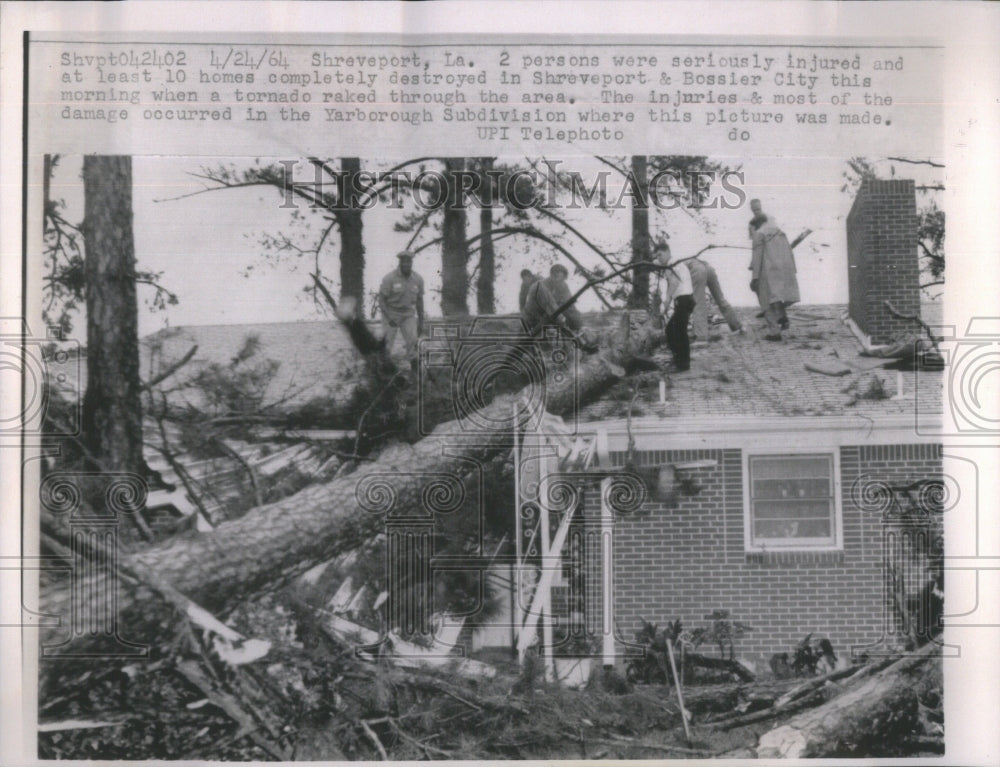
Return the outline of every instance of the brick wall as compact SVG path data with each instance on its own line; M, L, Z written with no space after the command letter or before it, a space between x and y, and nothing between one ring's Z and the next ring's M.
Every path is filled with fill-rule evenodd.
M889 180L867 180L862 183L847 219L850 315L875 344L889 343L896 338L914 331L913 323L892 317L883 303L888 298L901 314L920 314L919 264L917 238L917 220L914 181L894 179Z
M880 513L860 508L852 499L851 486L862 476L896 485L941 476L940 446L932 445L840 447L844 540L843 552L749 554L745 551L741 450L659 451L639 454L639 463L683 462L710 457L718 465L687 472L702 488L697 496L683 497L671 508L659 503L647 503L639 513L617 519L614 526L615 621L620 637L631 641L642 617L661 624L679 617L688 628L711 625L706 618L714 609L729 610L731 619L751 624L753 631L737 643L737 654L758 664L765 672L767 659L775 652L788 651L809 632L830 638L838 652L875 643L882 637L885 622ZM613 454L620 464L623 456Z

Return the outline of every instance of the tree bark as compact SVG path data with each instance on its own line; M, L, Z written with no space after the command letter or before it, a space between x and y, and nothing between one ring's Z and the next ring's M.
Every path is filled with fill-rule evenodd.
M480 232L481 238L480 247L479 268L477 280L477 313L481 315L495 314L495 281L496 273L495 252L492 234L493 214L491 204L494 195L484 193L483 204L480 211ZM487 172L493 168L493 158L485 157L480 159L480 165L483 186L492 182Z
M182 594L214 613L223 613L252 594L281 585L312 566L359 546L385 529L388 510L421 509L424 496L444 474L458 475L510 448L517 406L532 389L501 395L476 413L474 418L440 424L433 433L412 445L394 445L384 450L377 460L340 479L308 488L279 502L264 505L199 536L172 539L143 551L124 555L122 564L136 572L152 572ZM580 360L574 385L549 386L544 406L549 413L568 415L619 379L630 362L658 345L662 334L646 321L636 328L623 327L613 334L602 353ZM117 599L124 639L135 642L155 642L173 622L153 590L121 586ZM69 589L52 589L43 594L42 607L48 614L69 615L72 597ZM94 595L99 586L90 581L75 592Z
M893 756L900 740L915 734L918 722L918 701L920 696L942 684L941 664L937 654L941 646L931 643L820 706L797 715L785 724L762 735L757 746L757 757L763 758L858 757Z
M449 158L444 160L446 188L443 212L442 233L442 313L444 317L469 315L468 301L469 279L467 269L468 255L467 232L467 215L463 193L461 187L461 176L456 175L465 170L465 158Z
M633 185L632 206L631 218L632 222L632 263L647 262L651 259L649 224L649 185L646 156L636 155L631 158L631 178L625 182ZM644 309L648 306L650 283L648 267L638 267L632 271L632 287L628 303L630 308Z
M93 468L105 471L139 473L143 466L137 316L133 230L131 158L126 156L88 156L83 160L85 267L87 326L87 384L83 404L82 424L85 444L98 465Z
M340 297L352 296L357 299L358 317L364 317L365 295L364 281L365 259L365 250L362 237L363 228L362 209L358 203L359 194L357 190L360 186L356 182L360 169L360 157L346 157L341 160L341 169L344 174L340 208L335 213L340 236Z

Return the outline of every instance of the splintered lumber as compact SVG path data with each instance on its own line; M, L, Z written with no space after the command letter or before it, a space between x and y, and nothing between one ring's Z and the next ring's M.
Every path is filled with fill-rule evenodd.
M762 758L799 758L845 756L869 756L888 755L886 745L892 739L910 734L919 724L919 697L942 684L941 668L937 657L939 645L931 643L862 681L840 695L817 707L798 714L785 724L762 735L757 745L757 757Z
M420 509L428 484L461 475L509 449L516 421L533 417L520 403L537 395L538 385L496 397L489 404L462 419L441 424L413 445L397 444L385 448L375 461L360 466L353 474L312 486L278 501L255 508L204 533L173 538L143 550L119 555L129 572L152 572L185 596L214 613L223 614L252 595L281 586L317 564L354 549L384 530L389 510ZM40 607L46 614L70 617L72 610L101 608L87 603L116 594L119 636L130 642L160 643L174 621L153 587L118 581L111 585L107 572L81 577L72 589L65 582L43 590ZM544 408L550 413L566 416L610 387L633 358L650 352L663 335L648 319L626 315L624 325L604 339L603 352L580 359L574 374L544 388ZM42 635L43 643L54 644L66 638L66 628L47 628ZM83 601L73 604L72 593L80 594ZM632 320L639 326L629 331Z
M841 362L825 361L811 361L803 364L806 370L834 377L848 375L853 372L853 368Z
M437 641L430 647L425 647L408 642L390 633L388 647L381 647L369 652L359 651L359 656L367 660L374 661L386 656L391 657L396 665L405 668L420 668L445 669L465 677L477 679L494 678L497 669L482 662L449 654L451 647ZM379 645L379 633L336 615L327 618L324 629L339 641L375 647Z

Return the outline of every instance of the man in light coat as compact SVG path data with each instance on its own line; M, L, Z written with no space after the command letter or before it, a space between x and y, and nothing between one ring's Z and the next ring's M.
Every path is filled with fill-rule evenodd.
M754 217L751 226L754 230L753 241L753 254L751 266L753 278L750 284L751 290L757 293L767 326L766 340L781 341L781 330L789 328L786 307L800 300L794 257L785 233L764 215Z

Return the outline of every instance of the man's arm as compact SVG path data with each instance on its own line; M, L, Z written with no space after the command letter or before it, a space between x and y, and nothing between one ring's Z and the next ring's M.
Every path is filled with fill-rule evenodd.
M667 310L672 306L672 301L677 290L681 284L681 279L676 273L673 268L669 268L664 271L667 284L666 291L666 296L664 302L664 309Z
M418 336L423 335L424 320L423 281L421 277L419 284L419 288L416 300L417 326L417 332Z
M382 280L378 294L378 304L384 321L392 327L395 327L395 324L390 318L386 303L387 283L389 278L387 277Z
M750 267L752 273L751 290L756 293L756 285L759 281L762 266L765 243L764 236L759 231L755 232L753 241L752 260Z

